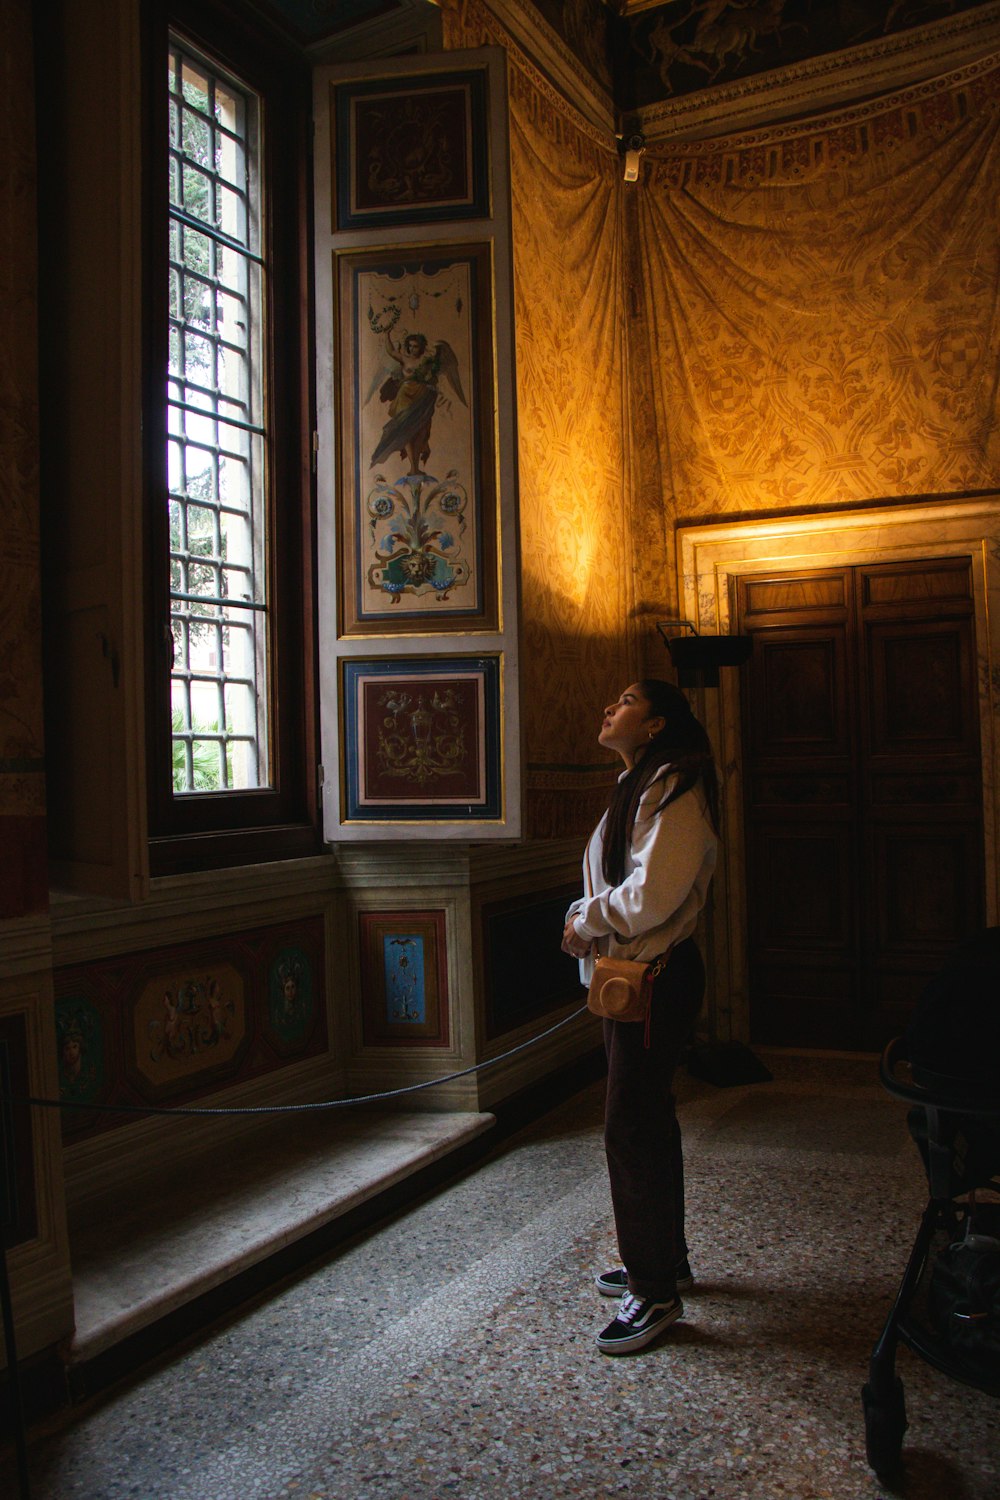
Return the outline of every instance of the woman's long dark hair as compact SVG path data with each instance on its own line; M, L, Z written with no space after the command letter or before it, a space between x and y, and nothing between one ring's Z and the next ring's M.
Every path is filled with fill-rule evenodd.
M611 885L619 885L625 876L625 861L639 804L644 792L660 768L668 764L678 778L655 812L659 814L665 807L700 784L713 828L718 832L719 795L717 774L707 733L692 711L682 691L671 683L657 679L642 679L636 685L650 704L649 717L664 717L664 726L643 749L632 768L617 784L611 795L604 834L602 863L604 875Z

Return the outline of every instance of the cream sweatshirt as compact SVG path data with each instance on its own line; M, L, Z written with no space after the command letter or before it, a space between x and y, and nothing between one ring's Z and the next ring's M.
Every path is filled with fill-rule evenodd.
M610 888L601 868L605 814L590 837L583 860L585 895L571 904L566 916L579 936L597 940L599 954L648 962L694 933L699 912L705 902L716 861L718 843L700 785L685 793L657 814L656 810L675 779L668 765L660 769L644 792L637 811L630 849L626 852L625 876L621 883ZM593 970L593 956L579 960L581 981L588 985Z

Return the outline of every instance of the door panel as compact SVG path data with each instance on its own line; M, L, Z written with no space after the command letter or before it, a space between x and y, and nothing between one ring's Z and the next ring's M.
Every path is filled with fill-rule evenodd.
M935 949L958 941L966 931L968 911L977 907L976 888L979 863L968 829L942 825L935 830L925 827L876 827L873 842L874 861L877 872L874 935L878 954L889 960L918 952L933 960Z
M886 754L976 753L972 739L979 734L973 698L971 620L925 624L875 624L867 630L867 654L871 672L871 697L869 707L873 755Z
M761 620L766 616L775 617L787 611L794 611L798 614L811 611L824 614L838 606L844 607L846 603L845 575L841 570L828 572L812 572L807 575L778 575L774 577L746 578L745 583L746 611Z
M755 972L755 986L768 997L766 1006L758 1006L753 1015L753 1041L762 1045L844 1049L844 1013L852 1014L857 1007L855 991L857 965L831 962L825 966L812 961L799 966L793 963L771 964L761 960Z
M966 558L915 559L908 562L861 566L857 570L864 607L914 605L918 608L934 601L942 601L948 604L969 598L969 564Z
M849 641L852 619L850 570L747 580L741 628L755 634L750 693L746 693L748 885L751 940L751 1012L754 1040L782 1044L792 1037L802 1045L832 1045L833 1028L844 1023L844 1010L854 1011L859 938L850 875L856 864L854 809L858 798L851 703L856 693Z
M862 700L860 716L862 875L870 918L863 945L862 1046L876 1048L901 1026L928 976L938 968L945 953L983 923L982 788L973 610L969 566L953 559L928 562L919 570L913 565L858 569L858 630Z
M924 983L950 948L983 924L982 792L970 565L962 558L741 579L737 596L738 628L755 636L755 650L743 673L745 792L752 1039L761 1043L876 1049L899 1028Z
M759 941L772 964L798 950L813 956L819 947L839 954L853 941L852 902L849 889L850 852L848 847L849 827L806 826L798 819L784 827L772 825L757 831L753 854L757 878L751 892Z
M775 627L773 635L759 643L758 669L763 679L761 692L756 700L755 740L762 755L799 755L806 745L812 753L843 754L847 748L845 645L842 634L799 631Z

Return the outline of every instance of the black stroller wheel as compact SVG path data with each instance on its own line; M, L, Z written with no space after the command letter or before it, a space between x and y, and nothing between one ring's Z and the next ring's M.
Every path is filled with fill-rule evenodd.
M901 1460L903 1437L907 1426L903 1382L896 1376L888 1399L876 1400L870 1385L865 1384L862 1394L865 1423L867 1462L880 1479L889 1479L898 1472Z

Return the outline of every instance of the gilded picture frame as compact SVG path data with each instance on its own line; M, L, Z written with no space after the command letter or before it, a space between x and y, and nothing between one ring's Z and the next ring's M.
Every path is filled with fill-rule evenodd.
M449 1046L448 979L446 949L446 913L442 910L421 911L359 912L358 917L362 1003L363 1041L365 1045Z
M338 513L341 634L346 636L483 631L498 629L497 528L497 471L492 296L492 251L487 243L340 253L336 265L340 381Z
M347 81L332 88L331 114L334 125L334 228L338 231L381 228L484 218L491 214L489 160L487 77L484 68L410 74L404 77Z
M500 661L498 656L473 657L353 658L342 662L341 720L343 727L342 798L345 822L476 823L498 820L502 815Z

